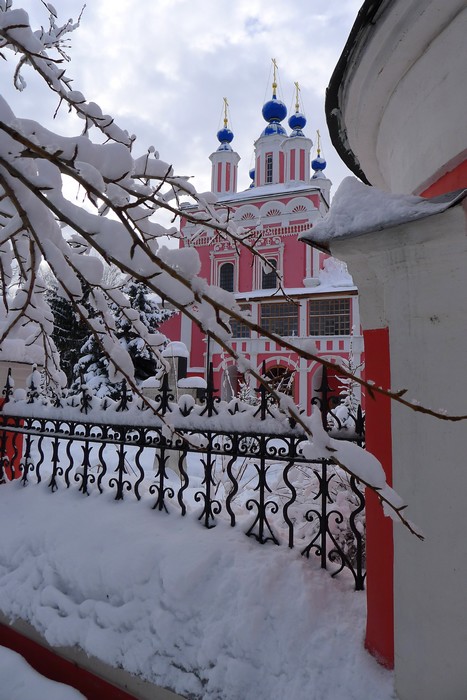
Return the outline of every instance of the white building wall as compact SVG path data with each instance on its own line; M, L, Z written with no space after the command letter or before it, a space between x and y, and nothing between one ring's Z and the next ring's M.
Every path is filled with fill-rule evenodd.
M425 533L425 541L421 542L400 525L394 528L395 552L394 598L395 602L395 666L396 688L399 700L464 700L467 696L467 474L466 458L467 421L449 422L430 417L393 403L392 415L394 487L410 504L406 515ZM336 243L332 251L346 261L360 291L360 310L364 328L373 329L389 325L392 385L394 389L408 388L407 397L433 409L445 409L451 414L467 414L466 340L467 336L467 276L465 270L467 255L466 218L461 205L446 212L409 225Z
M379 188L402 193L422 191L428 177L445 171L445 166L466 150L465 118L467 107L466 83L467 69L467 8L464 0L388 0L367 42L362 39L356 56L351 59L347 72L343 109L346 131L350 147L357 155L362 168L371 183Z

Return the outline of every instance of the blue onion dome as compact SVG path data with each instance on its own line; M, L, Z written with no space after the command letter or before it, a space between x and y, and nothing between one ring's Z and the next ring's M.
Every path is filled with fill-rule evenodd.
M318 155L312 162L312 169L315 171L323 171L326 167L327 164L325 159L322 156Z
M288 120L289 127L294 131L301 131L305 127L306 123L306 118L303 114L299 112L295 112Z
M284 103L276 98L278 97L273 93L272 99L265 103L262 109L262 113L263 117L268 123L261 135L262 136L267 136L277 134L286 135L286 132L284 128L280 123L287 115L287 109Z
M252 181L250 184L250 188L254 187L255 185L255 168L251 168L249 171L249 177L250 177Z
M224 127L217 132L217 137L219 141L219 142L223 143L225 142L229 143L233 140L234 136L233 132L228 128Z
M288 120L289 125L292 130L290 137L304 137L305 135L302 130L306 123L306 117L300 112L296 111Z
M217 150L219 151L226 150L231 151L232 149L230 145L234 137L233 132L225 126L217 132L217 139L219 140L220 144Z
M287 109L285 105L282 101L278 100L276 95L273 95L271 100L265 103L262 109L262 114L264 119L269 122L274 121L282 121L287 115Z
M323 179L327 177L323 172L327 164L325 159L320 155L320 151L318 151L317 157L312 161L311 165L314 172L312 179Z

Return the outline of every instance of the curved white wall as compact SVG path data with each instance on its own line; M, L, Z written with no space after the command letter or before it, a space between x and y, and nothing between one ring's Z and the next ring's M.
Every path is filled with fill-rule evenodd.
M442 171L443 166L466 152L467 81L467 6L463 0L396 0L388 5L366 39L362 39L345 78L342 107L349 142L370 182L377 187L394 192L406 193L418 191L432 174Z
M467 541L465 533L467 521L467 471L466 467L467 421L449 422L418 413L393 402L391 414L393 472L394 486L408 503L407 516L424 532L425 541L421 542L400 525L394 527L395 677L398 700L464 700L467 696ZM389 327L392 389L408 389L407 397L433 409L445 409L451 414L467 414L467 373L465 369L465 337L467 325L467 278L464 271L467 254L466 209L456 206L441 214L395 228L332 242L332 253L346 261L360 292L362 324L365 329Z

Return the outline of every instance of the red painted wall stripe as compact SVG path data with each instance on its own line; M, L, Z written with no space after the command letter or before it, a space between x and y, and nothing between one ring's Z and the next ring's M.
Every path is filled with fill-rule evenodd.
M294 148L290 153L290 172L289 176L291 180L294 180L295 178L296 156L296 152Z
M393 524L391 519L384 516L382 508L376 495L367 489L366 502L367 625L366 630L365 646L380 663L388 668L394 668L394 611L393 566L394 553L393 544ZM375 399L366 395L366 446L369 452L375 455L383 466L388 483L392 485L392 443L391 420L391 400L375 393ZM365 373L367 378L373 380L376 385L388 388L390 384L390 349L388 328L364 331L365 358L366 364Z
M226 193L227 192L229 192L231 188L230 186L231 170L231 165L228 161L226 164L225 186Z
M217 190L216 190L219 194L222 190L222 163L218 163L217 180Z
M303 181L305 180L305 151L304 149L300 149L300 180Z
M467 188L467 160L466 160L450 171L441 176L437 181L433 183L422 192L421 191L421 196L426 197L432 197L460 189Z
M4 625L0 625L0 644L13 650L22 655L31 666L42 675L52 680L63 683L75 688L86 696L87 700L136 700L135 696L131 695L87 671L81 668L74 663L56 655L51 651L13 629Z
M284 183L285 179L285 157L283 151L279 152L279 181L280 183Z
M9 480L18 479L22 475L20 467L23 449L23 434L0 430L0 451L4 458L3 466L4 476ZM15 425L15 420L0 415L0 425ZM2 410L5 399L0 399L0 413ZM21 420L21 425L23 424Z

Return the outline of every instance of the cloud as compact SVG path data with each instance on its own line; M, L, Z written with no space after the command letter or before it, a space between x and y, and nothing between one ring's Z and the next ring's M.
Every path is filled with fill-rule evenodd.
M196 0L159 0L155 2L131 3L121 0L94 0L86 6L81 26L72 36L70 75L74 78L73 86L114 116L120 125L138 136L137 149L143 151L153 143L163 158L173 163L179 172L196 176L195 183L201 191L210 187L209 155L217 146L216 133L221 125L223 96L228 97L235 139L233 145L242 158L239 168L239 187L247 188L254 141L265 126L260 112L264 101L269 98L271 57L277 58L280 71L280 94L288 108L294 108L293 83L298 80L308 121L306 132L315 141L316 128L321 130L324 154L328 162L327 174L336 185L348 172L330 146L324 114L324 92L360 5L360 0L296 0L292 4L267 0ZM25 73L29 87L21 96L7 86L6 91L18 116L29 116L50 123L56 104L55 97L46 96L31 71ZM77 17L81 8L79 0L63 0L58 9L61 18ZM24 3L33 21L46 23L46 12L39 0ZM64 112L53 126L62 130L82 128L80 122L74 124ZM1 88L12 80L2 60L0 74Z

